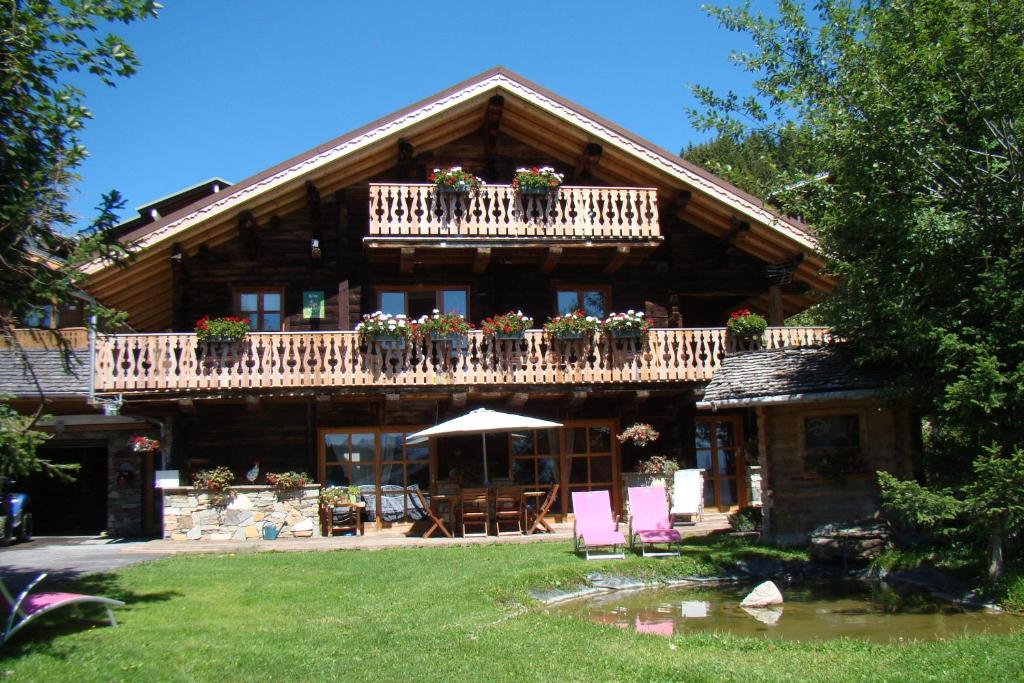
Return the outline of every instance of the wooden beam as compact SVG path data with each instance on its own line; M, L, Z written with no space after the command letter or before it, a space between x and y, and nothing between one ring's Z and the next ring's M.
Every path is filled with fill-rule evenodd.
M603 273L610 274L619 270L626 260L630 253L630 247L625 245L618 245L615 250L606 263L603 269Z
M451 395L451 408L459 408L464 407L467 401L468 392L456 392Z
M258 232L258 224L250 211L243 211L238 216L238 227L239 235L245 246L250 259L254 259L259 255L260 239Z
M397 180L405 182L414 180L415 168L415 150L413 145L403 138L400 138L397 143L398 153L394 172ZM422 178L415 178L415 180L422 180Z
M483 172L486 179L492 181L497 180L497 158L498 134L504 109L505 99L500 95L495 95L490 98L484 111L484 119L481 128L481 134L484 146L484 167Z
M177 400L179 409L183 414L190 415L195 415L197 411L193 399L185 398Z
M189 289L189 277L187 257L183 248L180 243L174 243L171 248L170 264L172 273L172 329L179 331L187 330L189 325L187 318L187 293Z
M578 407L584 403L588 397L590 391L583 389L578 389L570 392L568 396L563 403L565 408L569 409Z
M578 184L585 180L590 179L594 170L596 169L601 160L603 153L603 149L601 145L596 143L588 143L584 148L582 153L576 164L573 175L573 181Z
M402 247L400 253L400 272L404 274L412 274L414 267L415 251L416 251L414 247Z
M262 403L260 397L256 396L247 396L245 400L246 406L247 411L251 413L259 413L262 407Z
M480 247L475 250L475 254L473 262L472 271L475 274L481 274L486 271L491 259L491 247Z
M683 189L679 191L674 198L673 198L669 208L669 215L675 216L685 211L692 197L692 193L688 190Z
M506 401L506 405L510 408L520 408L526 404L530 397L529 392L513 392Z
M627 409L633 409L637 408L644 403L650 398L651 394L650 390L638 390L633 393L633 395L627 403Z
M773 327L782 326L784 323L784 310L782 298L781 285L774 284L769 286L768 293L768 324Z
M551 273L557 265L562 255L563 251L562 247L554 246L548 248L546 253L541 262L539 268L541 273Z
M732 244L747 237L751 229L750 223L746 221L741 221L733 217L730 220L731 227L728 232L722 235L720 239L724 244Z

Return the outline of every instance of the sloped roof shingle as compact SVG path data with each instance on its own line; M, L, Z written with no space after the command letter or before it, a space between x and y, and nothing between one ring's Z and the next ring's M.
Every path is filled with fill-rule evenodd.
M811 398L815 395L854 392L862 393L877 392L883 385L881 377L857 367L835 348L802 348L763 351L737 354L726 357L705 390L703 400L697 405L711 408L713 404L754 402L774 398Z
M62 351L58 349L29 349L24 352L44 392L51 396L85 396L89 393L90 383L88 361L88 350L84 349L71 351L66 368ZM26 368L21 352L14 349L0 349L0 393L17 397L38 396L37 388Z

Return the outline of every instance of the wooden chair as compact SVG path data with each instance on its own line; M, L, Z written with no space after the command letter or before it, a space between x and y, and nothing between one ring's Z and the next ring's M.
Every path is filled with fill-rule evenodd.
M489 528L489 494L487 489L483 488L462 489L460 496L460 514L463 537L476 536L487 536ZM471 526L479 526L483 531L470 534L466 528Z
M522 534L524 513L522 491L519 487L497 487L495 491L494 509L495 529L498 536L505 535ZM503 524L507 527L504 531Z
M321 506L321 523L325 536L344 535L363 535L362 512L362 504L344 503L340 502Z

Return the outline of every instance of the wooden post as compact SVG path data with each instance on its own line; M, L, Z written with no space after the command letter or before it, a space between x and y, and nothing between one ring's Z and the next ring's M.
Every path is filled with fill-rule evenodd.
M781 288L782 286L775 284L769 286L768 295L768 322L769 326L778 327L784 325L784 313Z
M756 412L758 439L758 462L761 469L762 531L762 539L770 539L771 535L770 516L772 504L771 480L767 444L766 408L758 405Z

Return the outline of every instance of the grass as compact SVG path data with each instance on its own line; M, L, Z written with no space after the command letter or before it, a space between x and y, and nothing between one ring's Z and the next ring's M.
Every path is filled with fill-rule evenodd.
M938 642L886 646L850 641L788 643L723 636L676 636L670 639L627 632L547 612L528 599L527 588L576 584L590 571L649 577L715 573L720 562L758 554L793 559L802 555L748 546L734 539L691 541L683 557L585 563L571 555L566 543L552 543L316 553L276 553L175 557L84 579L77 587L125 599L129 605L118 612L121 628L88 628L66 615L32 626L5 647L2 668L9 680L43 681L330 680L493 680L497 681L654 680L720 681L737 680L1008 680L1024 678L1024 664L1019 656L1024 635L974 637Z

